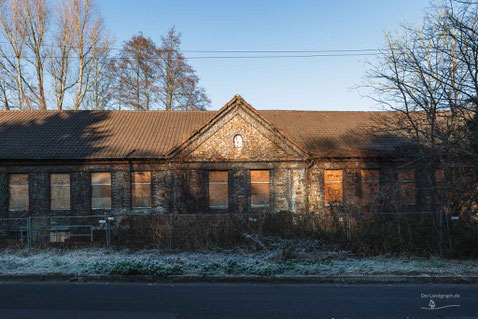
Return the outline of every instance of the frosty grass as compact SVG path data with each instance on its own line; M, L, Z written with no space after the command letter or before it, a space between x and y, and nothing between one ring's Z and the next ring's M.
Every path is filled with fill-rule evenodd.
M403 274L478 275L478 260L448 260L435 258L427 259L382 257L360 258L338 252L330 253L324 252L313 256L307 255L284 259L279 251L255 252L240 251L200 252L168 252L151 250L143 251L136 251L95 248L87 248L71 250L51 249L37 250L21 250L7 249L0 252L0 275L51 274L81 275L96 274L121 274L126 275L141 274L167 277L171 275L228 276L240 275L275 276L312 275L346 275Z

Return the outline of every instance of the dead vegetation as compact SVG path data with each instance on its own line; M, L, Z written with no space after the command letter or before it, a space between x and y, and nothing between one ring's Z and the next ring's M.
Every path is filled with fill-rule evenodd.
M281 213L279 214L244 215L176 215L132 216L124 217L113 226L112 244L121 247L127 247L133 249L170 249L180 251L195 251L207 249L230 249L239 248L251 251L279 251L278 259L327 258L310 256L309 252L325 251L348 251L361 256L393 255L422 256L426 257L433 256L472 258L477 256L478 238L478 221L474 215L464 213L458 221L447 221L443 224L439 223L435 214L395 215L378 215L364 214L352 215L332 213L328 214L301 214Z

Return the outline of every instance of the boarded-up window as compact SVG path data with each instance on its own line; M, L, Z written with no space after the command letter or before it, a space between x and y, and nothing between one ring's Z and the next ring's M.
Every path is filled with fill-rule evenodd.
M29 193L28 178L28 174L9 174L9 211L27 211L29 208Z
M400 200L401 204L405 204L412 205L416 204L416 192L415 171L412 169L401 169L399 172L399 192Z
M209 171L209 206L212 208L228 208L228 171Z
M362 184L361 182L362 198L362 206L365 208L370 208L370 207L378 204L379 193L380 189L380 175L379 170L366 169L361 171L361 178Z
M132 208L151 208L151 172L132 172Z
M343 170L324 170L324 200L326 205L335 204L343 204Z
M251 190L251 206L269 206L270 198L270 172L267 170L250 170Z
M111 209L111 173L107 172L95 172L91 174L92 199L92 209Z
M437 183L440 182L444 182L445 180L445 174L443 169L437 169L435 172L435 179Z
M70 210L70 174L50 174L50 208L53 210Z

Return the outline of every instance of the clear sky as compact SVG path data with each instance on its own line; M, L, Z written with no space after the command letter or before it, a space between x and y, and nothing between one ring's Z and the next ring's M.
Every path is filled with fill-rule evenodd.
M173 25L182 33L182 49L186 51L193 50L321 50L379 48L383 43L383 30L396 30L402 21L421 22L425 8L430 4L427 0L269 0L215 1L211 0L98 0L108 31L116 38L116 47L139 31L156 41ZM240 59L196 59L190 61L212 101L211 109L219 109L236 94L240 94L253 106L258 109L337 110L375 110L379 107L369 98L363 97L353 88L362 81L365 70L364 61L374 59L369 56L347 56L343 57ZM203 53L185 52L185 56L244 56L244 53ZM280 55L298 55L295 53L281 53ZM254 57L266 53L253 53Z

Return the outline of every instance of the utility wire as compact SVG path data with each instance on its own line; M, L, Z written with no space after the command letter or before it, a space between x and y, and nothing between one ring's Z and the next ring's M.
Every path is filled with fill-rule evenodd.
M344 53L342 54L339 53L335 54L322 54L282 55L246 55L224 56L196 56L184 57L188 60L209 59L266 59L289 58L304 58L327 57L336 57L359 56L370 56L379 55L379 53ZM108 57L104 60L114 61L115 60L121 60L124 58L118 57ZM160 57L156 58L150 57L143 57L142 60L160 60ZM32 56L30 57L25 56L21 56L20 59L36 59ZM79 56L68 56L67 59L79 59ZM103 57L88 57L88 59L103 59ZM11 59L15 59L15 56L3 56ZM62 59L62 57L47 57L54 59Z
M355 54L322 54L300 55L271 55L265 56L267 55L261 56L201 56L185 57L189 60L196 59L263 59L286 58L303 58L326 57L334 57L357 56L365 56L378 55L378 53L357 53Z
M382 49L376 48L354 48L348 49L328 49L306 50L181 50L181 52L196 53L329 53L352 52L367 52L371 51L374 52L378 52ZM62 46L50 44L42 44L41 47L62 48ZM111 50L122 50L122 47L102 47L100 46L96 48L107 48ZM0 44L11 44L7 41L0 41Z
M352 52L378 52L381 50L379 49L335 49L330 50L183 50L183 52L196 53L329 53Z

